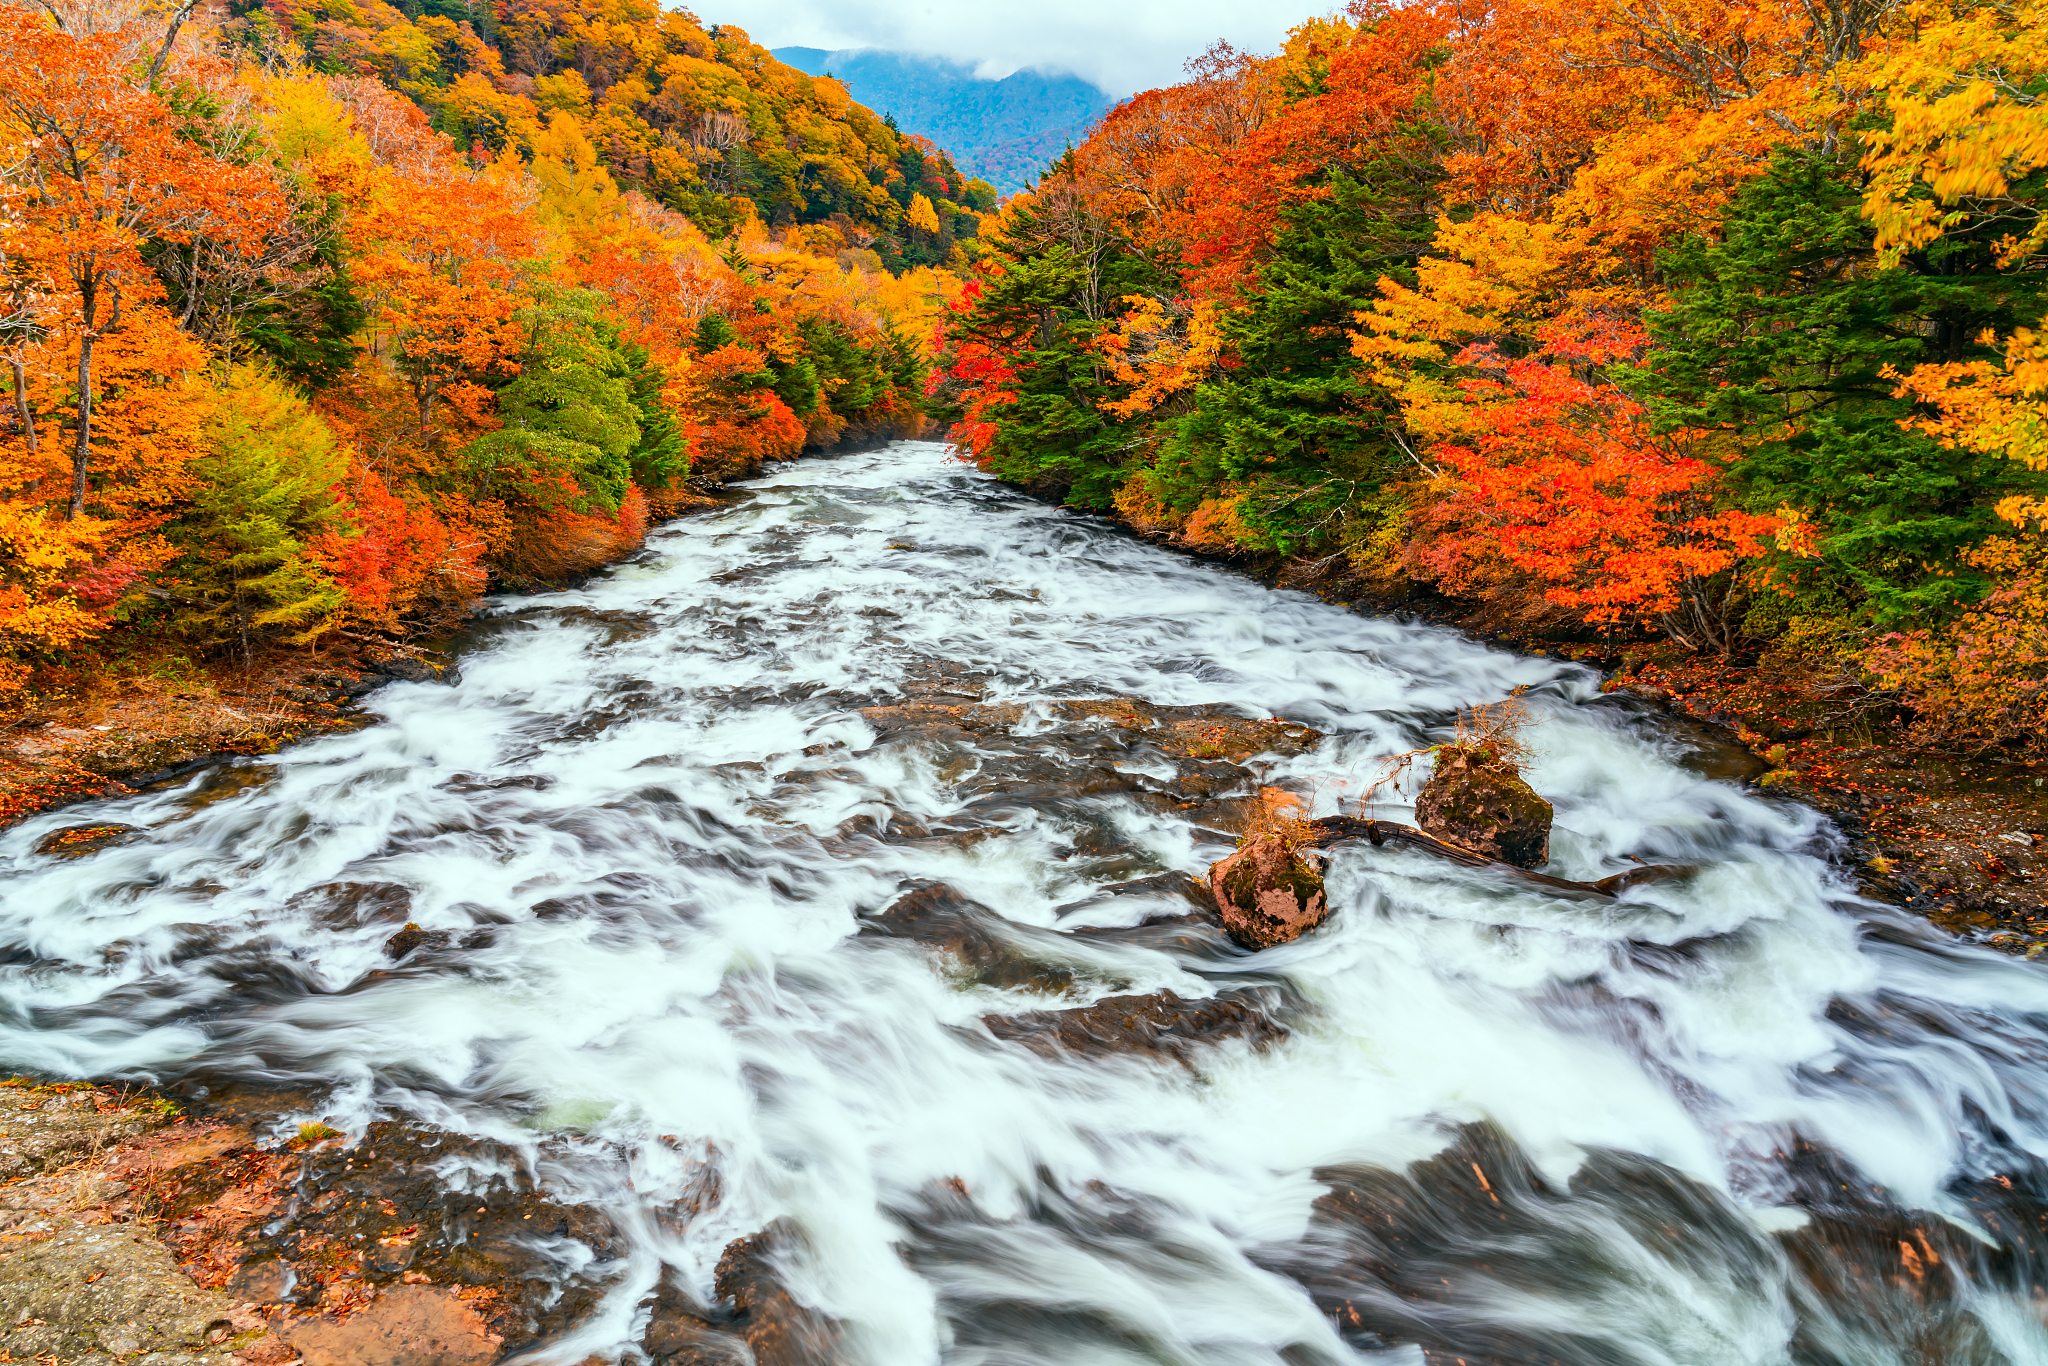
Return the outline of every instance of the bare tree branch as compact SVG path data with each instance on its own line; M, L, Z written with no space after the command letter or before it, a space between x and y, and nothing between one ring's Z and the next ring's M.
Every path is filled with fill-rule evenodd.
M163 38L147 72L147 85L154 86L159 78L182 28L196 7L197 0L182 0L170 18Z

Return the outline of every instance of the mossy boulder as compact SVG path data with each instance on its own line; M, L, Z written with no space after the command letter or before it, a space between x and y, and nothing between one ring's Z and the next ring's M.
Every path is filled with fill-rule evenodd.
M1255 951L1292 941L1327 918L1328 908L1319 856L1313 851L1299 851L1279 835L1261 834L1247 839L1234 853L1211 866L1210 885L1221 912L1224 928L1234 941Z
M1532 870L1546 862L1554 808L1535 792L1514 768L1486 750L1448 746L1438 752L1434 772L1415 803L1418 824L1428 834L1514 866Z

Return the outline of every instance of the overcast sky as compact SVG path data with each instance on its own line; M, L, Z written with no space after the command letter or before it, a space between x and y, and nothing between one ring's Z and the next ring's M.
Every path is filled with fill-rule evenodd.
M1075 72L1118 96L1178 80L1184 62L1220 38L1252 52L1274 52L1288 28L1308 17L1334 12L1340 0L1282 0L1271 8L1242 0L684 0L705 24L734 23L765 47L808 46L831 50L868 46L983 63L982 74L997 77L1026 66Z

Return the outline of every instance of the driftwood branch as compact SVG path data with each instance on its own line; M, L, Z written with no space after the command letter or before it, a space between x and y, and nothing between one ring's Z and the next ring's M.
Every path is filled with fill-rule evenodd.
M1578 882L1539 873L1495 860L1400 823L1331 815L1308 823L1317 832L1311 843L1322 849L1345 841L1363 838L1376 846L1399 845L1431 853L1465 867L1496 869L1554 891L1613 898L1629 888L1690 875L1698 869L1683 865L1659 865L1631 869L1594 882Z

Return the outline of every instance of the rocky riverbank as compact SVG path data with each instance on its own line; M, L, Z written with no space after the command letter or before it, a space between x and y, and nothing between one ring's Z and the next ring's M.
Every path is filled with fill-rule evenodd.
M2029 957L2048 951L2048 767L1943 751L1910 742L1898 707L1849 677L1787 677L1755 664L1549 637L1471 617L1455 603L1417 591L1392 598L1352 581L1330 562L1231 561L1279 586L1303 589L1362 611L1414 614L1530 652L1574 658L1609 673L1608 688L1636 696L1697 739L1713 775L1753 783L1826 813L1844 838L1835 856L1852 869L1867 894L1914 911L1953 932ZM437 677L446 659L413 643L335 640L318 652L278 652L250 666L223 665L172 676L140 674L49 701L0 733L0 827L55 805L187 781L196 769L261 754L355 721L354 701L388 681ZM688 508L695 513L720 505L704 497Z
M15 1079L0 1088L0 1360L74 1366L480 1366L558 1336L587 1315L618 1273L623 1239L602 1211L549 1198L528 1155L419 1125L378 1124L352 1137L313 1123L296 1126L278 1120L313 1103L309 1096L232 1092L178 1102L154 1092ZM719 1263L713 1303L668 1284L648 1300L644 1344L664 1366L807 1366L827 1360L834 1326L798 1303L778 1281L772 1263L789 1230L773 1227L733 1243ZM570 1238L593 1252L586 1274L564 1278L544 1248Z
M1609 683L1739 744L1757 758L1759 770L1750 781L1827 814L1845 839L1837 858L1854 869L1866 894L1919 913L1946 930L2030 958L2048 950L2048 767L1930 749L1909 742L1898 714L1883 698L1842 683L1776 678L1758 669L1697 659L1678 665L1650 663L1624 668Z
M1845 907L1813 854L1855 851L1772 797L1805 778L1722 722L1691 720L1641 661L1606 699L1559 707L1560 671L1435 632L1262 590L959 476L930 449L781 475L717 524L680 529L661 564L493 615L461 688L405 687L382 700L382 724L260 765L224 766L178 797L15 830L9 879L17 1058L91 1074L161 1077L162 1094L17 1085L0 1107L0 1149L62 1131L4 1184L22 1217L0 1235L9 1357L329 1366L520 1360L790 1366L984 1353L1049 1363L1152 1347L1177 1359L1322 1359L1398 1349L1483 1366L1605 1358L1673 1323L1730 1342L1758 1302L1791 1306L1803 1338L1846 1360L1970 1348L1986 1294L2025 1315L2043 1200L2022 1148L1972 1117L2024 1113L2028 970L1876 908ZM1526 686L1559 753L1526 768L1534 799L1494 770L1513 758L1466 715L1458 731L1485 799L1419 802L1416 828L1354 812L1387 751L1444 740L1451 707ZM1359 840L1304 912L1300 939L1262 948L1200 873L1255 825L1310 851ZM1982 1240L1919 1218L1916 1189L1956 1192L1952 1136L1972 1136ZM1571 1182L1552 1184L1528 1133L1594 1153ZM1650 1154L1715 1150L1733 1132L1726 1170L1681 1175ZM1633 878L1690 879L1643 896Z

